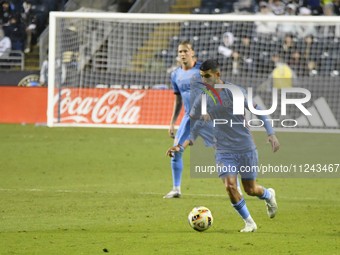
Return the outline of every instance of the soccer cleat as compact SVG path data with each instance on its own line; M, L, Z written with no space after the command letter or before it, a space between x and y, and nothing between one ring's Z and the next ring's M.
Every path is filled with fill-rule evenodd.
M240 232L256 232L257 230L257 226L255 222L251 223L246 223L246 225L244 229L240 230Z
M269 193L271 194L270 198L266 201L265 202L265 203L267 207L267 213L270 218L274 218L276 215L278 207L276 201L275 197L275 193L274 189L270 188L268 188Z
M181 194L177 191L171 190L173 191L171 191L166 195L162 198L180 198Z

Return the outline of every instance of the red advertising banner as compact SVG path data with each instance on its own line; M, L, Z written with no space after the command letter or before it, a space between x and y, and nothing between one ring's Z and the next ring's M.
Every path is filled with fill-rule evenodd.
M0 123L23 123L23 122L32 124L39 123L47 123L47 88L37 87L10 87L0 86Z
M97 124L146 125L161 125L168 126L170 122L175 97L172 90L154 90L98 89L82 89L68 88L61 91L61 100L56 92L53 100L54 112L54 122L57 123L58 109L58 105L60 100L60 123ZM0 123L47 123L47 88L17 87L0 87ZM184 112L182 108L181 114L175 125L179 125Z
M175 97L172 90L144 90L122 89L76 89L69 88L61 90L60 111L60 123L118 124L131 125L169 125L172 113ZM57 122L58 111L59 95L55 93L53 102L54 110L54 122ZM183 115L183 109L176 125L178 125Z

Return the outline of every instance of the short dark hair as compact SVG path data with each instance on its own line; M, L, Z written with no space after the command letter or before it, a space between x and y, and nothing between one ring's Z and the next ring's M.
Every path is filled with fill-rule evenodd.
M209 59L205 61L204 61L200 67L199 69L202 71L206 71L211 70L214 72L220 71L220 67L218 61L213 59Z
M188 41L183 41L179 42L177 49L180 45L188 46L186 45L190 45L192 51L193 49L194 51L193 45Z

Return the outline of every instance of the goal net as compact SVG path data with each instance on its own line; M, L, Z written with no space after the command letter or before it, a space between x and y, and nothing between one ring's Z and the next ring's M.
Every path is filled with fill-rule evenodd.
M278 104L276 110L268 117L275 120L274 127L296 126L292 130L330 131L335 132L339 131L340 115L340 90L339 86L340 54L340 22L339 18L312 16L307 17L293 16L230 15L187 15L98 13L50 12L50 21L48 91L48 126L82 126L167 128L170 121L174 100L171 83L170 74L180 64L176 59L178 42L188 40L193 46L197 61L202 62L210 58L217 59L221 66L222 80L235 84L244 88L252 88L254 101L263 109L269 109L272 105L273 88L277 89ZM313 115L305 115L295 104L287 105L285 116L281 115L281 88L305 88L312 94L310 100L302 105ZM293 99L306 97L300 93L292 92L287 94L287 98ZM248 112L247 118L257 118ZM180 123L180 117L176 124Z

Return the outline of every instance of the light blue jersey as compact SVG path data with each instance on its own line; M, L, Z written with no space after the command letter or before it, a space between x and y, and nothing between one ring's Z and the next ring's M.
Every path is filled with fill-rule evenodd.
M184 106L185 114L189 115L191 107L190 102L190 97L194 99L203 91L198 88L204 88L204 86L201 79L199 67L201 66L201 62L196 62L193 68L189 70L184 70L180 67L173 71L171 75L171 79L173 86L173 90L175 94L181 94Z
M219 94L222 104L221 105L216 95L213 95L217 104L214 101L210 96L207 96L207 110L212 120L221 119L229 121L225 124L215 124L214 135L216 143L215 148L217 153L234 153L249 152L255 150L256 146L252 134L246 121L244 115L233 115L233 97L231 91L227 89L223 89ZM201 98L199 95L193 104L190 115L193 119L201 116ZM268 121L264 121L264 125L267 131L268 135L274 134L274 132ZM242 88L237 86L243 92L245 99L244 103L247 110L248 108L247 95L245 90ZM260 119L265 120L267 116L259 116ZM259 110L261 109L253 102L254 107Z
M173 71L171 75L171 80L173 85L173 89L175 94L180 94L182 97L185 113L179 128L175 137L177 140L184 131L186 123L190 122L189 114L192 105L194 101L197 97L201 95L202 91L201 89L205 87L202 82L199 68L201 65L201 63L197 61L192 69L185 71L180 67ZM206 146L209 147L214 146L213 137L213 128L212 123L203 124L203 119L200 119L194 123L196 124L191 123L192 125L191 132L186 135L182 140L190 140L192 144L196 140L197 136L201 136Z

